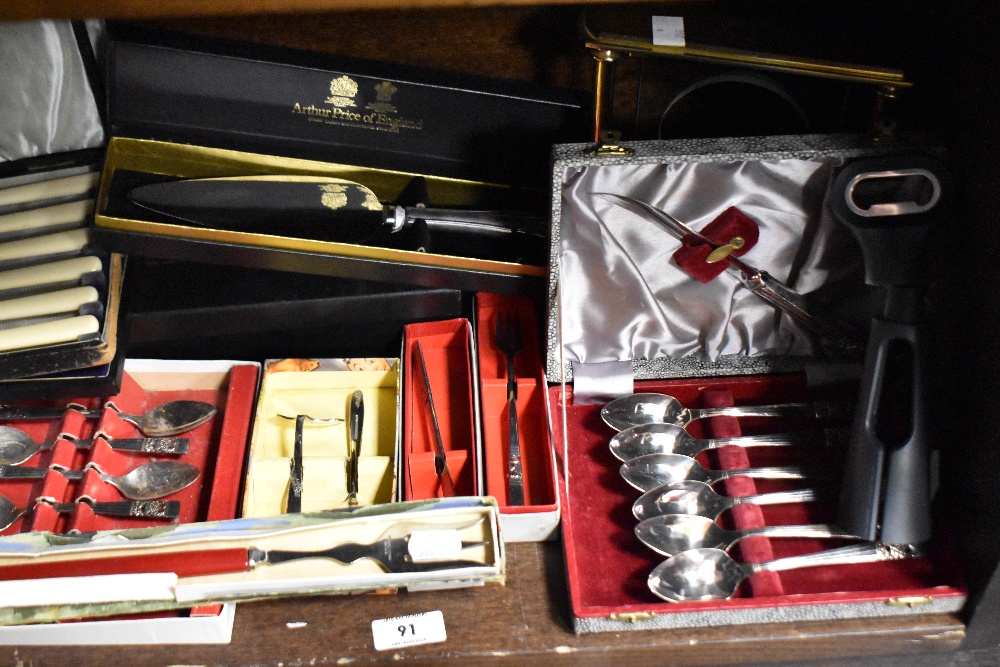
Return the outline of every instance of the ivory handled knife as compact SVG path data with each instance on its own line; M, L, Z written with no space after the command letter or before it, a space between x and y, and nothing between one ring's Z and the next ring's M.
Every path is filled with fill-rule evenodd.
M82 286L63 290L0 301L0 323L29 318L49 316L77 312L86 304L98 302L100 294L96 288L89 286Z
M52 227L62 228L72 226L84 226L94 209L94 201L89 199L72 202L0 215L0 237L8 236L25 235Z
M80 252L89 244L89 231L85 229L76 229L56 233L0 243L0 262L9 261L26 260L31 258Z
M71 342L85 336L98 333L100 329L100 322L94 315L83 315L75 317L66 318L10 329L0 330L0 352L4 352Z
M96 188L99 181L100 175L97 171L83 174L62 177L0 189L0 206L4 206L42 200L83 195Z
M101 258L91 255L86 255L69 259L0 272L0 294L16 290L25 290L29 288L41 288L48 285L68 285L78 283L86 274L103 271L103 264Z

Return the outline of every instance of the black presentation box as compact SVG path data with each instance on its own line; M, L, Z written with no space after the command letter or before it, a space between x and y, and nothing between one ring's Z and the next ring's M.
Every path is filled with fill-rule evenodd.
M111 135L94 231L107 247L126 253L454 289L536 293L544 282L546 258L525 262L516 250L465 254L459 244L432 251L324 241L294 232L254 234L180 224L144 213L126 199L130 188L162 180L267 174L328 176L364 184L384 204L449 208L513 210L548 218L547 170L551 145L582 132L585 103L578 95L519 82L491 79L125 26L111 26L108 50L108 88Z

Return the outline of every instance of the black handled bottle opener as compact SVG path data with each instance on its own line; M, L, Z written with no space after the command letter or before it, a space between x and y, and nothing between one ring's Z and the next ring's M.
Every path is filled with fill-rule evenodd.
M880 310L874 315L867 348L860 393L845 466L838 521L845 530L860 537L894 544L927 542L931 535L931 499L924 349L925 288L928 276L925 258L932 226L943 218L947 181L945 166L928 156L917 155L864 159L850 162L837 173L829 202L834 213L857 237L864 256L867 283L884 290Z

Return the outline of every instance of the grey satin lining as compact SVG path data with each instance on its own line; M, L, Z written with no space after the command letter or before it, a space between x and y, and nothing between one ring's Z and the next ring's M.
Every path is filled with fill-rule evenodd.
M590 404L603 404L619 396L633 393L633 378L632 363L627 360L602 363L590 364L573 363L573 405Z
M86 76L72 27L68 21L0 22L0 118L0 162L100 146L104 140L104 133L94 96Z
M566 168L562 175L562 213L560 223L561 334L566 362L588 364L635 359L692 358L715 362L725 355L812 355L820 352L815 342L800 326L742 287L728 271L708 284L698 282L679 269L670 256L681 244L663 230L593 193L608 192L629 195L667 211L699 230L730 206L736 206L760 224L760 242L743 258L804 294L843 282L855 290L864 267L854 238L828 212L824 201L838 158L749 161L598 165Z

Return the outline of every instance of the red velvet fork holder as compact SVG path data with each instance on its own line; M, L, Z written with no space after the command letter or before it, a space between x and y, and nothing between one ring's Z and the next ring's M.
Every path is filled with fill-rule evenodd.
M178 522L212 521L236 517L247 438L259 373L258 364L238 363L224 371L210 372L189 367L183 362L153 362L143 362L143 373L130 374L127 361L120 393L107 399L127 414L139 414L171 400L201 400L216 407L217 412L210 421L178 436L189 439L189 451L181 456L162 456L114 450L107 438L136 438L144 435L105 404L92 399L50 401L53 406L74 403L101 410L99 419L85 419L81 413L68 408L61 420L48 422L24 421L4 423L24 431L37 442L56 442L51 448L37 453L21 465L50 468L43 479L5 480L2 492L18 507L34 507L2 534L38 531L62 533L162 526L166 522L154 518L101 516L95 513L87 502L77 502L71 513L56 512L47 502L34 503L37 497L60 503L73 503L84 497L100 503L126 500L117 489L102 480L95 470L86 470L81 480L73 482L54 469L82 470L91 462L110 475L121 475L152 460L178 460L196 465L202 473L192 485L161 500L181 502ZM71 439L95 439L89 448L78 448ZM194 609L192 613L218 613L218 605Z

